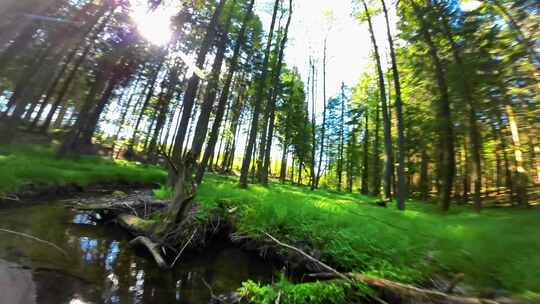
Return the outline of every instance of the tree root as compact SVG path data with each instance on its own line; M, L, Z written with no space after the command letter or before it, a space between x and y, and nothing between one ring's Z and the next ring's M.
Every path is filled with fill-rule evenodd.
M133 246L137 245L141 245L147 248L160 268L165 269L166 269L170 268L161 254L160 250L162 247L158 244L154 242L147 237L143 236L139 236L129 242L130 245Z

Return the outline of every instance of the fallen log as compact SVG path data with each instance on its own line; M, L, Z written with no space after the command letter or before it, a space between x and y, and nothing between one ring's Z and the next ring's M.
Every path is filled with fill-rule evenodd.
M161 246L158 244L154 242L147 237L143 236L139 236L129 242L130 245L133 246L137 245L141 245L147 248L160 268L164 269L168 269L169 267L168 265L161 254L160 249L161 251Z
M369 286L381 291L386 295L395 298L405 300L410 303L448 304L491 304L514 303L518 303L517 301L501 300L495 300L472 297L467 297L452 295L437 291L425 289L406 284L396 282L384 279L378 278L356 273L348 273L347 276L353 280L365 283Z

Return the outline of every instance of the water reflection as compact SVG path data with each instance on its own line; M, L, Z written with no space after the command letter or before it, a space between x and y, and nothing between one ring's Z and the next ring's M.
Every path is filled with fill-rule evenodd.
M86 215L72 213L59 204L49 204L9 210L0 214L0 221L6 228L25 232L50 241L60 246L69 253L70 259L65 259L52 249L42 245L15 238L11 239L0 238L0 258L29 267L34 281L37 287L36 294L37 304L70 303L76 304L97 303L195 303L208 303L210 296L208 288L203 284L203 279L211 285L214 293L228 292L239 287L242 281L249 279L268 282L272 279L273 269L263 261L258 258L225 244L215 244L203 253L189 253L182 257L182 262L175 269L168 271L159 269L145 251L130 248L126 242L130 237L112 225L97 225Z

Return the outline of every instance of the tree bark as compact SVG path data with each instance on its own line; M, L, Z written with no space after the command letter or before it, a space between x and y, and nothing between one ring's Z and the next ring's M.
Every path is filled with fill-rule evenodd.
M405 202L407 198L407 191L405 181L406 178L405 173L405 138L404 129L405 131L402 106L401 87L399 74L392 36L390 29L389 19L385 1L381 0L383 10L386 24L387 33L387 37L389 45L392 64L392 71L395 93L395 101L397 126L398 144L398 162L396 195L397 201L397 207L400 211L405 209Z
M174 144L172 155L173 162L180 164L180 160L182 157L182 151L188 127L199 85L200 80L199 76L194 73L190 78L183 99L183 109ZM201 46L198 53L195 67L202 68L205 62L206 56L212 45L216 34L218 22L225 4L226 0L220 0L213 14Z

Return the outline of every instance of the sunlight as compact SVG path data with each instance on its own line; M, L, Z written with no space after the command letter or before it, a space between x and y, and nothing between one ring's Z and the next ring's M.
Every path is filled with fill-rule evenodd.
M464 11L472 11L478 8L481 4L481 2L476 0L462 0L460 4L461 9Z
M139 33L151 43L160 46L167 44L171 39L172 35L171 24L171 19L177 11L169 2L169 4L165 3L152 10L148 6L148 0L130 0L132 9L131 13L131 17L137 26Z

